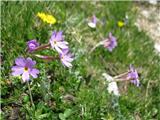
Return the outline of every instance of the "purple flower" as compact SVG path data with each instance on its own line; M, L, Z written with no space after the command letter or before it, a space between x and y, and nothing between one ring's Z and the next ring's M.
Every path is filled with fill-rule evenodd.
M115 37L111 35L113 34L111 33L110 31L109 36L105 41L104 39L104 47L106 48L111 52L117 45L117 41Z
M91 19L92 20L88 22L88 26L92 28L96 28L97 20L96 16L94 14Z
M39 43L35 40L31 40L27 42L28 50L30 52L34 51L39 45Z
M128 75L128 79L131 79L131 83L135 84L137 87L140 85L139 79L137 78L139 78L137 70L131 65L130 64L130 69Z
M63 49L62 51L64 52L60 53L60 59L63 65L70 68L72 67L71 61L72 63L73 59L74 61L73 56L69 51L69 49Z
M68 46L68 42L64 41L62 34L62 31L58 31L60 32L53 32L52 37L51 35L50 41L51 47L57 51L59 52L57 53L62 53L62 49L67 49L68 48L67 44Z
M35 61L34 61L30 58L24 59L26 58L21 57L19 59L18 57L15 61L16 66L13 66L12 69L12 74L13 76L17 76L22 75L22 78L23 82L29 81L30 77L30 74L33 78L37 78L37 74L39 74L39 70L34 68L34 67L36 63Z

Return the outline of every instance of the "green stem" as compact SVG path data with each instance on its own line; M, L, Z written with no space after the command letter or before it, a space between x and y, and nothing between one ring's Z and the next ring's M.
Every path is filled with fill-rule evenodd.
M78 85L77 90L78 92L83 81L82 79L81 79Z
M27 80L27 84L29 92L31 103L33 107L34 105L33 99L32 95L30 85L28 81Z

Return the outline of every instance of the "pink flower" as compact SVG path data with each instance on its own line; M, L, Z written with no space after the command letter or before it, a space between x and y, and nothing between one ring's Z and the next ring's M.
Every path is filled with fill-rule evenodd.
M135 84L138 88L140 84L138 77L139 78L137 70L131 65L130 64L130 69L128 75L128 79L131 79L131 83Z
M35 61L34 61L30 58L24 59L26 58L21 57L19 59L18 57L15 61L16 66L13 66L12 69L12 74L13 76L17 76L22 75L22 78L23 82L29 81L30 77L30 75L34 78L35 78L39 77L36 75L39 74L39 70L34 68L34 67L36 63Z
M51 47L57 51L58 53L62 53L62 49L67 49L68 48L67 44L68 46L68 42L64 41L62 34L62 31L58 31L60 32L53 32L52 37L51 35L50 41Z
M105 41L104 39L104 47L106 48L111 52L117 45L117 41L115 37L111 35L113 34L111 33L110 31L109 36Z
M39 43L35 40L31 40L27 42L28 51L31 52L35 50L39 45Z
M64 52L60 53L60 59L63 65L70 68L72 67L72 66L71 62L75 59L73 59L73 56L70 52L69 54L69 49L63 49L63 51Z

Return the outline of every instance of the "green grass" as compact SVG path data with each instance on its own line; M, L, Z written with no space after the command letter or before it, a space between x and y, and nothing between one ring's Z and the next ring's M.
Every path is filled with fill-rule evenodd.
M133 120L139 118L143 120L155 119L156 120L160 119L160 57L155 53L152 40L142 31L140 33L133 23L135 22L137 13L133 2L1 2L1 39L2 47L1 88L1 119L7 119L12 118L21 119L56 120L61 118L71 120L98 120L102 119L111 120ZM71 70L64 68L59 61L54 61L47 63L34 57L37 62L37 68L41 70L39 78L32 80L31 86L35 108L31 106L27 86L26 84L22 84L20 79L11 76L11 67L14 63L15 58L22 56L27 56L25 50L27 41L31 39L36 39L41 43L47 43L53 30L64 30L65 40L69 42L69 46L76 57ZM138 70L140 74L140 79L141 85L138 89L135 85L128 84L128 91L124 91L125 82L120 84L119 85L123 92L119 98L109 94L107 90L104 78L102 77L102 73L107 73L113 76L125 72L128 68L129 64L133 64ZM97 48L91 55L89 52L93 46L101 40L107 37L110 30L118 40L118 47L111 53L102 47ZM39 20L35 15L39 12L43 12L53 14L59 22L51 26ZM99 24L95 30L91 29L87 25L86 19L92 15L94 14L105 23L103 24ZM127 25L121 29L117 27L117 21L124 19L126 14L129 16L129 21ZM75 97L74 101L69 101L63 98L67 93ZM40 53L47 54L54 54L51 50L47 50Z

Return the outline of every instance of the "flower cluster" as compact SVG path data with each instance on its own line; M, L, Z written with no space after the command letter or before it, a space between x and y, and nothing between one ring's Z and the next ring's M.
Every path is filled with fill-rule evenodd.
M61 61L62 64L67 67L70 68L72 67L72 64L71 64L74 59L73 55L69 52L69 49L68 42L65 41L63 36L63 32L61 31L57 31L59 32L54 31L51 36L47 44L42 44L40 45L35 39L27 41L27 52L34 56L44 60L50 61L57 60ZM15 76L20 76L21 74L23 82L29 81L31 76L34 78L37 78L38 73L39 75L39 70L33 67L36 65L36 62L30 58L29 57L27 58L20 57L15 60L15 66L13 66L11 70L12 70L12 75ZM44 22L51 24L55 24L56 22L56 18L55 20L54 16L47 14L38 12L37 16ZM56 51L57 51L59 55L55 56L49 56L37 54L33 54L37 51L48 49L51 48Z
M70 53L69 44L64 38L63 33L62 31L53 31L53 32L47 44L41 44L41 45L34 39L27 42L27 52L34 56L44 60L50 61L57 60L57 59L65 66L69 68L73 67L72 66L72 62L74 59L73 54ZM20 57L15 60L15 66L12 67L12 75L15 76L20 76L21 74L23 82L29 81L31 76L33 78L37 78L37 77L39 73L39 70L35 68L36 62L29 57L27 58ZM110 86L115 86L116 91L115 94L119 95L118 88L116 82L119 81L129 81L135 85L138 86L140 85L138 73L136 69L131 65L130 66L129 71L126 72L117 76L113 77L111 82ZM117 38L110 32L107 38L101 41L97 44L94 47L91 51L92 52L96 48L101 45L102 45L110 52L112 52L117 46ZM43 13L38 13L37 16L45 22L50 24L54 24L56 23L56 19L51 15ZM37 51L48 49L50 48L58 53L58 55L56 56L49 56L38 54L33 54ZM93 15L88 23L88 26L92 28L96 28L97 26L97 22L99 19L94 15ZM122 21L118 21L118 23L117 23L119 27L123 27L126 23L125 23ZM111 87L107 89L110 91L110 92L114 90ZM104 75L106 79L107 79L106 75ZM109 77L110 79L111 81L111 77Z
M63 32L61 31L53 31L53 32L50 38L47 43L48 44L40 44L37 40L33 39L28 41L27 44L27 51L30 55L31 56L37 57L44 60L48 61L59 60L62 64L64 66L68 68L72 68L72 62L74 59L73 55L70 51L69 47L69 43L64 39ZM23 82L27 82L33 78L37 78L40 72L39 70L35 68L36 62L29 57L26 58L22 57L18 57L15 61L15 65L11 68L13 77L14 76L21 76ZM120 94L117 82L124 81L128 81L138 87L140 86L139 76L137 70L131 65L130 64L129 70L126 72L122 74L112 77L109 75L105 73L102 74L108 82L108 86L107 89L109 93L112 93L117 96L120 96ZM112 52L117 46L117 38L110 32L107 38L103 40L102 40L97 44L94 47L91 51L92 52L96 48L101 45L105 48L110 52ZM38 13L37 16L44 22L51 24L55 24L56 20L54 16L48 14L42 13ZM50 48L58 53L54 56L50 56L38 54L34 54L38 51L44 50ZM88 23L88 26L95 29L97 26L97 22L99 22L99 19L94 15L93 15ZM127 24L128 20L127 16L126 19L123 23L123 21L118 21L118 27L122 28L123 26ZM34 106L33 100L30 87L28 82L28 88L32 105Z
M27 48L28 46L27 50L30 52L32 52L42 50L47 48L50 47L54 50L56 50L58 52L60 60L64 66L71 68L72 66L71 62L74 60L73 57L69 51L68 42L65 41L63 37L63 32L61 31L58 32L54 31L51 36L50 41L49 39L49 44L47 44L39 46L39 43L36 42L36 40L31 40L28 42L27 43ZM51 56L38 55L35 55L35 56L45 60L50 60L55 58Z
M73 55L71 55L71 53L69 51L68 42L64 41L64 40L63 36L62 31L57 32L55 31L54 31L49 41L52 48L53 49L54 49L59 53L60 59L63 65L70 68L71 67L72 67L71 61L72 62L73 60Z
M50 61L59 58L59 59L63 65L69 68L73 67L71 63L74 59L73 55L69 52L68 42L67 42L64 40L62 31L56 32L55 30L52 34L48 44L41 45L35 40L31 40L27 42L27 51L33 55L39 58ZM24 82L29 80L29 76L30 74L33 78L37 78L37 74L39 74L39 72L38 70L33 68L33 67L36 63L34 60L33 62L31 58L27 58L27 59L20 57L22 58L18 58L15 60L16 66L13 66L12 69L12 74L13 76L17 76L22 75L22 78ZM34 52L50 48L50 47L58 52L59 56L58 57L52 56L48 56L36 54L33 54Z

